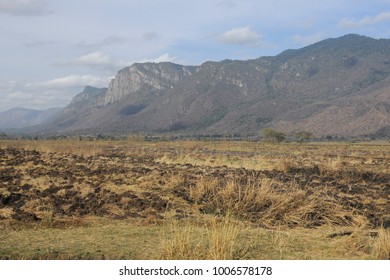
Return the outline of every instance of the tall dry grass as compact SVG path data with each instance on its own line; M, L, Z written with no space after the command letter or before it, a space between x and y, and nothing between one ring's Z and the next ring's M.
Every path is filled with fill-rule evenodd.
M366 224L366 217L345 208L337 202L336 198L328 196L320 190L304 190L297 185L291 182L283 186L279 183L271 179L263 179L259 181L254 181L240 182L234 179L210 179L204 178L198 181L196 185L190 188L189 195L194 201L203 207L202 209L204 213L221 215L232 214L236 217L254 222L268 228L284 227L301 227L312 228L324 225L343 226L360 226Z
M162 259L201 259L218 260L245 259L249 246L240 236L245 232L245 227L236 222L228 216L221 219L214 217L202 225L187 222L181 223L173 221L168 230L170 232L165 232L165 236L160 257Z
M378 232L377 242L376 243L374 251L375 253L375 258L378 259L386 260L390 260L390 229L380 228Z
M113 148L113 142L104 142L80 141L72 139L70 140L42 140L38 141L28 140L9 140L0 142L0 148L13 148L31 150L36 150L40 152L49 153L54 153L73 154L85 156L92 156L109 154Z

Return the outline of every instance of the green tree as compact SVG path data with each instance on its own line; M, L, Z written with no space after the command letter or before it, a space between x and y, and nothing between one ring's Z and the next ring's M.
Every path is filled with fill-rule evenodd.
M279 143L284 141L286 137L286 136L284 133L276 131L270 128L265 128L261 130L261 136L267 141L277 142Z
M307 141L311 139L312 138L312 134L309 132L305 131L301 131L297 133L295 137L296 137L297 141L302 144L305 141Z

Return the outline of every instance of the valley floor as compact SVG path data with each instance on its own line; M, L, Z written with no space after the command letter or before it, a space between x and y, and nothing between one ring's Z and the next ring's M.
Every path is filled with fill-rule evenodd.
M165 141L147 142L140 139L130 139L126 141L78 141L74 140L42 141L0 141L0 259L390 259L390 143L288 143L278 144L237 141Z

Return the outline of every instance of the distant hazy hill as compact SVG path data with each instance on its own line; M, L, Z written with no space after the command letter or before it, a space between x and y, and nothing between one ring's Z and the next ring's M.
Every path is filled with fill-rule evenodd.
M288 50L274 57L265 57L244 61L225 60L220 62L207 62L197 67L182 66L170 63L151 63L135 64L119 71L107 89L96 89L88 87L84 92L76 96L49 130L54 132L69 133L89 132L94 133L153 132L180 132L188 134L258 133L261 128L271 127L289 134L304 130L309 131L318 136L334 135L347 136L372 135L390 136L390 40L386 39L379 40L357 35L347 35L340 38L328 39L298 50Z
M46 110L34 110L22 108L14 108L4 112L0 112L0 129L18 128L22 128L27 127L38 125L47 124L51 122L58 117L61 112L64 108L53 108Z

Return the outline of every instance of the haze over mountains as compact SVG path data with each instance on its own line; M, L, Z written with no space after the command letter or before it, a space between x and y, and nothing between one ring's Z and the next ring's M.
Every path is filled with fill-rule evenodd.
M75 96L70 104L64 109L56 114L53 122L35 129L41 133L80 134L91 133L117 134L126 133L181 133L189 135L204 134L256 134L266 126L290 134L305 130L319 137L334 135L347 137L354 136L390 136L390 40L386 39L379 40L357 35L347 35L339 38L325 40L298 50L288 50L276 56L242 61L225 60L220 62L206 62L199 66L184 66L171 63L138 63L120 70L107 88L99 89L87 86L83 92ZM4 126L4 113L1 114L0 128ZM13 127L22 127L20 122Z
M23 108L13 108L4 112L0 112L0 129L11 129L9 128L18 129L38 125L48 124L54 121L53 119L57 118L61 112L62 112L63 108L51 108L47 110L35 110Z

